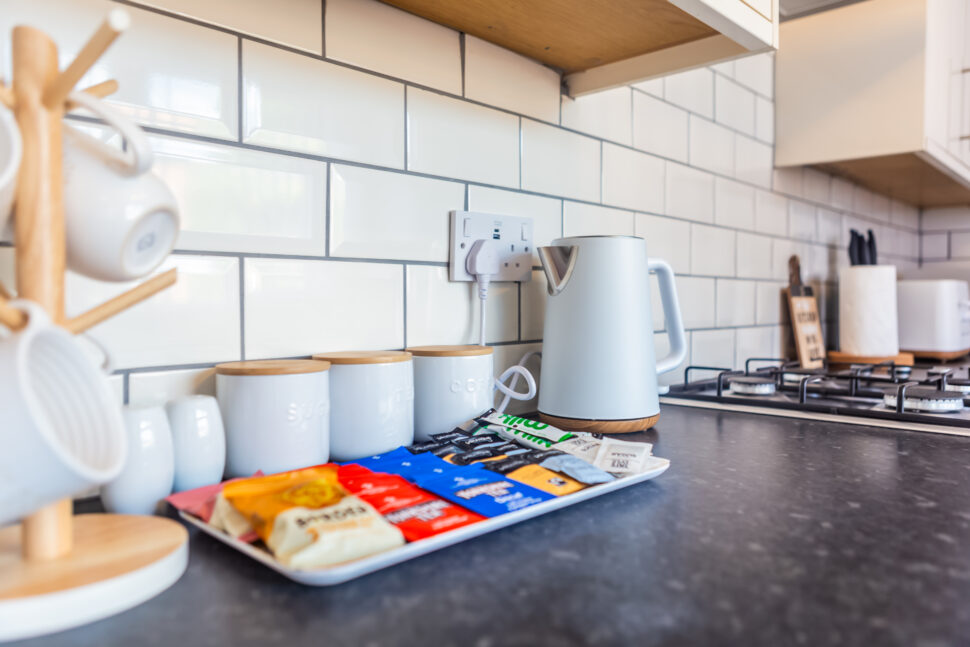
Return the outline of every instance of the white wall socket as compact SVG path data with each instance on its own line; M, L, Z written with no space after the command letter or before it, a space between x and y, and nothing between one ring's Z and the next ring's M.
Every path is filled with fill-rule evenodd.
M475 241L481 239L493 239L501 242L500 271L490 281L530 281L532 274L533 246L533 222L531 218L526 218L465 211L451 211L450 281L475 281L474 277L466 271L466 257Z

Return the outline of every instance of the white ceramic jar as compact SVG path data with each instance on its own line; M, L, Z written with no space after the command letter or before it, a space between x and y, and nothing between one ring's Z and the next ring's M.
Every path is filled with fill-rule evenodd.
M228 363L216 365L216 390L226 434L226 474L230 477L250 476L259 469L268 474L325 463L329 459L330 437L330 388L328 363L310 360L267 360Z
M435 346L413 347L407 350L413 355L415 399L414 403L415 421L414 429L416 442L429 440L431 434L447 432L489 409L493 403L494 384L493 348L485 346L470 345L466 346Z
M101 498L106 510L112 513L150 515L155 513L161 501L172 492L174 477L174 456L171 432L165 410L162 406L145 407L125 407L122 412L128 439L128 454L123 468L119 476L101 488Z
M189 395L168 402L165 407L171 429L175 460L174 489L178 493L221 482L224 473L226 453L224 429L218 403L214 397L206 395Z
M330 363L331 435L331 459L338 461L348 461L389 451L403 445L411 445L414 439L414 400L412 355L403 351L353 351L316 354L313 358Z

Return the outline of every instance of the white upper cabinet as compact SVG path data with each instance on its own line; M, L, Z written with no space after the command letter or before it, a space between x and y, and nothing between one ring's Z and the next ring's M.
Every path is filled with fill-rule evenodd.
M941 206L970 203L970 57L968 0L870 0L783 23L781 29L782 46L776 58L776 166L814 165L851 178L873 190L918 206Z
M563 73L567 89L573 97L746 55L776 49L778 41L778 0L511 0L444 2L437 0L383 0L388 4L477 37L541 62Z

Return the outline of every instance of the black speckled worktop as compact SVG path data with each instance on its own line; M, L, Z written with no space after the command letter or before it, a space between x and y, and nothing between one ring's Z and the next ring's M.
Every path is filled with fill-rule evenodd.
M189 569L178 584L151 601L114 618L23 644L82 645L370 646L515 645L916 645L935 647L970 643L970 438L890 430L666 406L657 429L642 435L655 443L654 453L672 459L671 469L657 479L477 539L334 588L317 590L293 583L206 536L193 531Z

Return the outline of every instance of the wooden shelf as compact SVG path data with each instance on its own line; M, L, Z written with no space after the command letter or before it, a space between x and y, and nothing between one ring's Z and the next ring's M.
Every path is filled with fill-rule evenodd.
M936 165L932 164L925 153L904 153L815 165L822 171L844 176L874 191L918 207L938 207L970 204L970 187L952 176L939 170Z
M465 0L458 2L446 0L382 0L387 4L490 42L543 63L566 75L566 82L574 96L751 53L773 49L777 42L777 10L774 19L764 16L741 0L726 0L713 9L709 0Z

